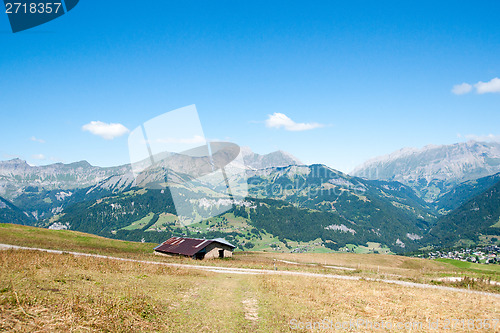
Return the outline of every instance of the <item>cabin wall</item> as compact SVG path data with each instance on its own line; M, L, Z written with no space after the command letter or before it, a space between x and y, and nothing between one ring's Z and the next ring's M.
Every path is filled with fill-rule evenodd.
M208 245L206 248L207 253L205 255L204 259L210 259L219 258L219 250L223 250L224 256L225 257L223 258L232 257L233 252L229 246L221 244L213 244L215 243Z

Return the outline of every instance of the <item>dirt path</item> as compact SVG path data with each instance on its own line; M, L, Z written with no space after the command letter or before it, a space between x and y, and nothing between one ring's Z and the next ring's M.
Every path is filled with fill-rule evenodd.
M256 321L259 319L258 312L258 304L256 299L252 298L249 298L242 301L242 302L244 306L245 314L245 319L248 320L252 321Z
M451 282L460 282L464 280L466 278L462 277L441 277L443 278L439 278L435 279L438 281ZM483 280L484 283L487 283L493 285L500 285L500 282L488 280ZM481 279L471 279L477 281Z
M285 260L275 259L276 261L289 264L298 265L304 265L315 266L333 269L340 270L354 271L357 269L353 268L338 266L334 266L324 265L312 263L302 263L290 261Z
M0 244L0 250L16 249L17 250L31 250L40 251L57 254L70 254L76 256L90 257L106 259L157 265L163 265L173 267L177 267L189 269L195 269L219 273L236 274L273 274L278 275L301 276L347 280L362 281L360 280L386 283L415 288L444 290L462 293L477 294L500 298L500 294L485 292L474 290L464 289L442 286L417 283L405 281L384 279L366 278L355 276L350 276L327 274L314 273L291 271L282 271L259 269L238 268L214 266L207 266L183 264L170 263L140 260L123 258L94 254L46 249L24 247L5 244Z

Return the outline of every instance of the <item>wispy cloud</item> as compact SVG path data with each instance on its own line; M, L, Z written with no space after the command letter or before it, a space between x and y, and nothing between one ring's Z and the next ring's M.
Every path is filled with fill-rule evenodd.
M282 113L275 113L271 115L268 115L268 119L265 122L266 127L273 128L283 128L288 131L304 131L324 127L325 125L317 123L297 123L284 114Z
M47 160L53 161L51 162L65 163L65 160L61 158L55 156L51 156L47 158L49 159Z
M470 93L474 88L477 94L494 93L500 93L500 78L496 77L487 82L480 81L472 85L467 83L464 83L456 85L451 90L453 94L460 95Z
M31 158L38 160L45 160L46 158L47 157L43 154L36 154L31 156L33 157Z
M466 94L472 91L473 86L467 83L461 83L463 84L456 85L453 87L452 92L453 93L457 95L461 95Z
M471 134L463 136L469 140L472 140L482 142L500 142L500 135L489 134L487 135L479 135ZM461 137L460 134L459 137Z
M46 141L42 139L37 138L34 136L33 135L30 139L31 141L40 143L44 144Z
M88 124L82 126L82 131L87 131L93 134L101 137L107 140L110 140L128 133L129 131L125 126L119 123L106 123L99 121L92 121Z

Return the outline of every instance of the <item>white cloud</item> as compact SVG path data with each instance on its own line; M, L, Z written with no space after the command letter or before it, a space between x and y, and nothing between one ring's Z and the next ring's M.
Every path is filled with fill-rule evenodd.
M88 124L82 126L82 130L87 131L93 134L101 137L107 140L111 140L117 137L119 137L129 132L129 131L124 125L117 123L106 123L99 121L92 121Z
M461 83L463 84L456 85L453 87L452 92L453 93L457 95L460 95L469 93L472 90L473 86L467 83Z
M65 163L65 160L58 157L53 156L49 156L51 157L48 157L48 161L49 160L53 162L61 163Z
M476 89L478 94L491 93L500 93L500 79L498 78L494 78L488 82L479 82L474 85Z
M43 143L41 144L45 143L45 140L37 138L34 136L33 136L29 139L34 142Z
M268 116L268 118L265 122L266 127L273 128L283 128L289 131L304 131L324 127L324 124L314 123L297 123L284 114L282 113L275 113Z
M31 156L33 157L31 158L38 160L44 160L46 159L45 155L41 154L36 154Z
M489 134L487 135L480 135L468 134L470 135L465 135L465 138L476 141L483 142L500 142L500 135Z
M476 94L495 93L500 93L500 80L497 76L488 82L484 82L480 81L473 85L466 83L459 84L454 86L451 91L457 95L461 95L469 93L475 88Z

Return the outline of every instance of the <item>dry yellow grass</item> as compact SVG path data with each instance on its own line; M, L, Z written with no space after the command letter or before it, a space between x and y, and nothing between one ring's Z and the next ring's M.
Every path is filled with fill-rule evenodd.
M208 327L225 331L238 324L237 318L245 319L242 307L233 308L232 304L239 304L232 281L216 274L128 262L120 262L103 259L75 257L70 255L61 255L32 251L0 251L0 330L33 332L72 331L106 331L110 332L129 331L155 331L179 332L185 329L191 331L202 330ZM207 308L212 302L213 308Z
M490 271L486 269L493 266L482 265L485 270L481 271L470 269L459 268L447 263L431 260L393 255L375 254L331 253L320 254L306 253L302 254L280 253L262 253L260 257L265 257L271 260L276 259L299 263L304 267L311 269L316 265L316 269L323 267L322 272L326 272L339 274L348 274L371 278L391 279L415 282L420 283L429 283L436 284L437 280L444 276L458 276L475 279L477 283L468 285L469 287L478 290L493 292L500 292L500 286L496 284L482 283L479 281L484 280L500 281L500 275L494 270ZM344 267L355 269L355 271L346 272L341 270L329 269L324 268L329 266L332 267ZM461 283L438 283L458 287L467 288L467 284ZM295 265L279 263L288 267Z
M322 265L343 266L363 270L372 270L376 271L381 269L385 272L394 274L403 273L409 270L413 270L430 272L435 271L443 271L446 266L438 262L416 258L406 257L394 255L374 254L335 253L307 253L301 254L281 253L275 254L266 254L266 256L270 256L291 261L305 263L314 263Z
M306 277L267 275L238 275L220 274L153 265L30 251L10 251L0 251L0 330L23 332L190 332L276 332L295 331L290 324L293 320L306 323L327 319L335 322L361 319L374 321L407 322L421 322L452 319L491 319L500 317L500 299L492 296L472 295L448 291L416 289L367 281L345 281Z
M435 322L439 320L443 325L447 320L458 319L492 319L500 317L500 302L498 298L473 295L464 295L446 291L424 290L393 286L376 282L329 281L324 279L308 278L295 278L279 279L262 276L259 281L262 289L267 290L267 320L281 323L281 327L292 326L293 320L304 323L326 320L336 323L364 320L373 322L408 323L422 323L422 328L413 331L429 332L428 322ZM364 331L362 326L351 331ZM470 331L456 329L452 331ZM441 325L441 331L446 331ZM394 331L406 331L397 329Z

